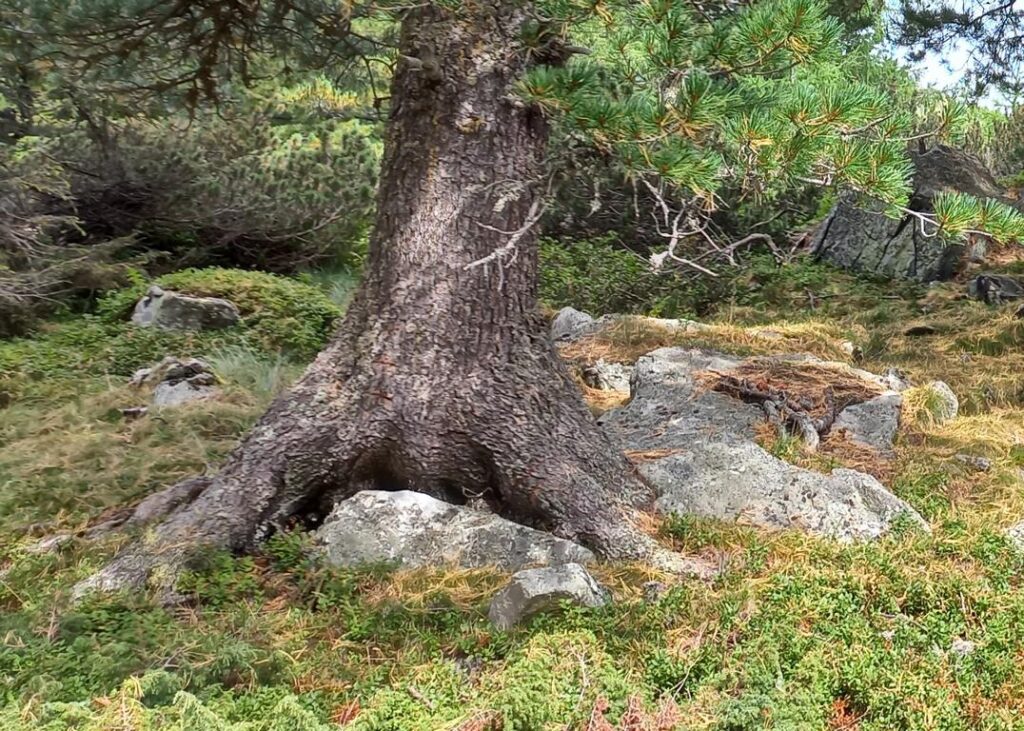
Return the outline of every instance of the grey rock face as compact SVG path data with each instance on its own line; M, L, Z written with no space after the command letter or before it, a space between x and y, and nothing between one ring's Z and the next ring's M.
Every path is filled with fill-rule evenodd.
M728 374L743 362L717 353L666 347L643 356L636 364L631 403L602 415L600 423L627 451L655 453L654 459L640 459L638 468L659 494L656 505L659 510L741 522L768 528L795 528L843 540L873 539L885 533L902 513L927 530L927 523L908 505L891 494L874 477L850 470L834 470L830 476L803 469L775 458L755 443L755 427L766 419L761 407L710 390L699 382L698 373L709 370ZM886 379L863 372L864 378L882 384ZM885 403L887 410L899 394L891 393ZM661 450L671 451L665 456L656 455ZM819 365L823 361L803 358Z
M332 565L349 566L379 562L399 562L408 567L452 563L468 568L492 566L512 571L535 564L587 563L595 558L590 551L576 544L504 519L494 514L449 504L422 493L407 491L363 491L337 505L316 533L318 547L325 560Z
M591 387L602 390L623 391L630 392L630 383L634 368L632 366L616 363L610 363L600 359L594 364L584 369L582 373L584 382Z
M570 307L565 307L560 310L551 323L550 334L553 341L570 341L580 337L591 329L595 321L593 316Z
M888 392L868 401L848 406L838 415L832 429L844 429L853 442L874 448L884 453L891 451L899 426L903 399L900 393Z
M198 359L180 359L169 355L154 367L139 370L134 373L129 383L136 388L155 386L151 398L153 406L172 407L199 400L209 399L218 395L220 391L216 386L217 380L208 364Z
M141 327L153 327L170 330L205 330L225 328L236 324L241 320L238 308L230 301L218 298L194 297L164 290L155 284L150 289L146 296L138 302L132 316L132 323Z
M847 469L837 469L826 475L799 468L774 457L752 442L705 442L695 444L679 454L640 463L639 469L660 494L655 506L662 512L697 515L774 529L792 528L845 541L874 539L886 533L897 516L905 514L926 531L929 527L916 511L892 494L872 476Z
M506 630L532 617L565 601L588 607L600 607L610 602L610 594L579 564L569 563L564 565L521 571L515 574L508 585L498 592L492 600L489 611L489 619L498 629Z
M949 279L957 272L965 251L963 243L948 244L941 237L923 235L918 218L908 214L900 220L886 217L880 205L864 205L852 196L844 196L818 229L812 241L812 249L817 257L842 268L894 278L924 282ZM946 191L967 193L977 197L1004 200L1004 192L979 160L968 154L950 147L938 146L925 152L912 155L915 168L914 188L909 207L915 212L926 213L933 211L933 200L938 193Z
M720 354L681 348L661 348L637 360L632 381L632 400L625 406L603 414L599 422L628 449L643 451L687 446L697 439L755 439L755 426L765 420L764 411L759 407L701 387L697 380L698 373L710 370L728 373L741 365L741 360Z

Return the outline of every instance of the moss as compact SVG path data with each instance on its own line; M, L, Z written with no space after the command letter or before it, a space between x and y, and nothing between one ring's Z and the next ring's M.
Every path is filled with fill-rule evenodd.
M266 351L283 351L300 358L312 358L326 342L341 311L319 288L306 282L268 273L216 268L183 270L158 278L155 283L166 289L194 296L226 298L238 307L243 319L243 326L253 341ZM138 281L134 286L103 297L98 306L99 317L107 323L117 323L126 319L137 301L144 295L148 285Z

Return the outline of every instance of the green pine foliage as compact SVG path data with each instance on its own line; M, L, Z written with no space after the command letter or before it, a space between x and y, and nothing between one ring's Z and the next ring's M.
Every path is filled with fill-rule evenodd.
M670 182L692 208L688 229L706 212L747 198L768 200L807 184L846 187L887 203L895 215L907 204L912 173L906 145L924 127L933 139L962 138L976 127L967 107L944 96L920 96L914 104L901 104L899 95L878 80L878 65L862 46L844 53L842 27L817 0L765 0L718 15L702 14L689 5L661 0L598 3L595 16L573 27L574 37L594 52L561 68L540 67L520 82L521 95L555 115L576 135L583 135L596 147L615 156L633 177ZM996 238L1014 239L1020 230L1011 212L987 210L968 217L971 225L990 225ZM952 236L966 215L954 215L949 205L929 222Z
M139 247L152 258L165 251L178 265L226 264L289 272L326 264L351 264L364 247L372 219L380 147L373 128L359 121L277 119L275 103L257 108L220 109L162 119L114 121L110 141L100 146L86 134L70 133L50 142L48 153L63 159L75 203L85 230L137 236Z

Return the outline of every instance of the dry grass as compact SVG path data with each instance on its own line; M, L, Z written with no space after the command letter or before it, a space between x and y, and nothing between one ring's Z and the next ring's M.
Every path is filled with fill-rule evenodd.
M576 380L585 401L596 417L609 410L623 406L629 401L631 394L627 391L607 390L590 387L577 377Z
M759 357L747 361L728 373L707 372L698 375L698 381L706 388L714 390L722 383L723 376L732 376L746 381L754 388L763 392L782 392L795 402L808 405L807 413L816 418L823 416L834 406L840 410L847 405L866 401L881 394L885 390L875 382L867 380L843 363L817 363L765 357Z
M435 596L444 595L447 602L464 609L473 608L492 596L507 580L507 574L494 568L467 569L451 565L398 570L380 578L368 579L360 588L361 596L371 604L379 605L389 602L396 602L412 607L427 607Z
M872 475L885 484L890 483L895 472L894 460L890 457L869 446L857 443L851 440L845 430L839 429L832 432L820 443L818 453L819 457L847 468L852 469Z
M635 463L660 459L678 454L685 453L685 448L668 448L645 450L625 450L625 456Z
M827 323L779 323L769 328L764 326L744 327L727 323L702 325L676 328L640 317L621 317L602 330L561 347L560 351L563 357L572 362L590 364L602 359L609 362L633 363L641 356L658 348L676 346L707 348L742 355L775 355L791 353L809 353L821 358L842 360L849 357L847 342L839 328Z
M72 399L42 414L26 412L29 407L15 406L0 412L0 432L3 436L3 448L0 452L0 481L6 485L0 497L0 514L5 514L6 529L19 531L34 523L45 522L49 530L78 527L83 515L95 518L99 513L136 501L154 489L204 471L220 460L259 413L260 405L243 394L229 394L221 400L155 412L142 419L125 421L118 410L145 402L137 392L119 386L109 390ZM8 505L20 505L16 512L4 509Z

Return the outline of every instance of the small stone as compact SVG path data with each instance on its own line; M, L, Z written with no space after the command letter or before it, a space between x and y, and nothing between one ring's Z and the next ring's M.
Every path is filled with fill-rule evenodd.
M221 391L215 387L218 380L208 364L196 358L182 359L169 355L153 367L136 370L128 384L138 389L155 385L151 398L153 406L166 407L178 406L187 403L216 397ZM133 414L136 418L144 413ZM125 412L126 418L133 415Z
M944 381L933 381L926 386L937 398L939 403L938 408L932 415L937 424L943 424L953 420L957 417L959 409L959 402L958 398L951 388Z
M843 352L849 356L853 361L858 362L862 361L864 357L861 347L850 341L843 341L840 346Z
M1004 534L1012 546L1018 551L1024 553L1024 520L1014 525L1007 529Z
M175 383L165 382L158 384L153 393L152 404L159 407L173 407L201 400L209 399L219 394L218 389L200 384L193 384L189 379Z
M974 642L960 638L956 638L951 644L950 651L954 654L960 657L966 657L972 654L976 650L976 645Z
M663 583L658 581L648 581L643 584L643 597L645 602L650 603L657 603L663 597L667 590L667 586Z
M595 322L594 318L590 315L570 307L565 307L557 313L551 324L550 333L551 339L555 341L569 341L577 339L588 332Z
M633 371L633 366L607 362L602 359L584 369L582 375L584 382L594 389L630 392L630 381Z
M610 600L610 594L579 564L571 563L557 566L521 571L513 575L511 581L495 595L490 606L489 619L498 629L507 630L546 610L553 608L566 601L582 606L594 608L607 604Z
M836 419L832 429L844 429L852 442L871 447L884 453L891 453L899 427L903 398L898 392L889 392L864 402L853 404L844 409Z
M991 305L997 305L1024 297L1024 282L1020 278L1002 274L992 273L983 273L974 278L968 285L968 296Z
M964 454L956 454L954 458L958 461L975 470L981 472L987 472L991 470L992 466L992 462L988 458Z
M905 372L897 368L889 367L882 377L889 389L898 392L902 392L912 387L912 384Z
M34 555L40 555L58 552L61 548L69 543L73 540L73 536L69 533L61 533L46 537L28 546L24 549L26 553Z

